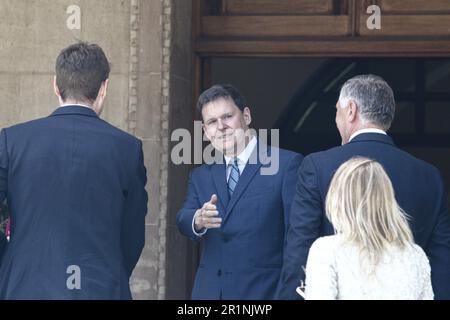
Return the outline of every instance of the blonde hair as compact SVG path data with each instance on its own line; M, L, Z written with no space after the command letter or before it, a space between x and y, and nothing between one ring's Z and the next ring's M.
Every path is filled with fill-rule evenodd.
M402 248L413 243L413 237L407 221L407 215L399 206L395 199L392 183L381 165L374 160L362 157L354 157L340 166L332 179L326 199L326 214L337 234L343 235L344 240L358 245L362 253L361 260L368 259L366 270L369 274L373 272L381 257L388 245L396 245Z

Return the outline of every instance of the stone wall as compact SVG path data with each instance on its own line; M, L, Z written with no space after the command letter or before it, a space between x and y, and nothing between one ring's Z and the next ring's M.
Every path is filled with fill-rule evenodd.
M99 44L105 51L112 65L110 88L105 111L104 118L122 129L128 130L129 67L130 11L130 1L102 0L95 1L85 0L2 0L0 4L0 96L1 112L0 123L1 127L47 115L59 104L53 93L52 84L55 60L61 49L75 42L79 39ZM65 10L71 5L78 5L81 10L81 28L77 30L69 30L66 22L70 16Z

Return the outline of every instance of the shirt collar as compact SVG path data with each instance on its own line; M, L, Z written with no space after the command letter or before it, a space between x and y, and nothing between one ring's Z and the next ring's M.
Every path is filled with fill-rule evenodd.
M50 116L71 115L82 115L94 117L98 117L98 116L95 111L91 108L78 105L64 105L66 106L61 106L56 109Z
M93 110L94 109L90 106L82 104L77 104L65 103L67 104L60 105L60 107L73 106L79 106L88 108Z
M239 164L246 164L248 161L257 143L257 139L254 135L244 150L237 156ZM235 157L224 156L226 163L227 167L229 165L234 158Z
M368 128L364 129L361 129L356 131L356 132L352 134L348 142L349 142L353 139L358 135L365 133L377 133L386 135L388 134L384 131L380 129L374 128Z

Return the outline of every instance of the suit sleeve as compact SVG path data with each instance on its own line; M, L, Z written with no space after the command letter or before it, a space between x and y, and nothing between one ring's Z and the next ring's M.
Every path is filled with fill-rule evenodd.
M295 191L295 187L297 179L297 173L304 156L300 154L296 154L290 161L287 170L285 170L283 180L282 194L283 204L284 217L285 227L285 233L286 235L289 223L290 214L292 207L292 202L294 197Z
M439 173L436 173L438 177L437 179L439 187L439 203L437 204L438 216L429 242L425 251L427 252L431 267L431 276L435 299L443 300L441 299L450 300L450 217L446 202L447 201L441 177Z
M276 297L284 300L299 299L300 297L296 292L296 288L305 277L304 271L310 246L319 236L323 213L323 205L317 181L317 173L313 162L310 157L306 157L303 161L298 171L298 178L290 215L287 237L284 252L283 265L279 283L278 285Z
M193 219L195 213L201 206L196 188L194 183L195 177L195 171L191 171L189 178L187 194L185 201L182 207L177 214L177 225L181 233L186 236L193 240L197 240L201 239L202 233L196 235L193 231Z
M145 243L145 218L147 211L147 206L148 196L145 188L147 180L146 171L143 158L142 144L139 140L137 155L133 164L131 180L130 186L127 193L125 209L126 211L122 225L122 250L127 270L130 276L138 261Z
M8 165L9 161L8 158L7 145L6 132L7 131L3 130L0 133L0 205L5 200L8 190L7 191L8 181Z

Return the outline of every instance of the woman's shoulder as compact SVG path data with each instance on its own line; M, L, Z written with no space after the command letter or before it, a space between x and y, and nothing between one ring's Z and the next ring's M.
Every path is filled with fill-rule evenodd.
M415 271L420 270L430 272L430 267L429 260L426 254L422 248L418 245L412 242L411 244L401 248L397 247L392 247L395 249L391 251L391 255L393 254L400 263L403 263L404 266L408 266L408 268Z
M414 256L420 259L428 259L423 249L418 245L414 243L410 243L412 244L406 246L401 249L404 253L410 256Z
M325 236L317 238L314 242L311 247L311 249L318 250L324 250L328 251L332 250L338 245L342 242L341 237L338 235L331 235L329 236Z
M319 270L331 268L333 271L336 267L336 264L342 254L343 249L346 251L343 247L341 237L337 235L327 236L321 237L315 240L310 249L308 257L307 269L315 268Z
M426 264L429 264L429 261L427 256L423 249L418 245L416 244L412 244L411 247L412 254L414 254L417 258L418 259L423 262L426 262Z

